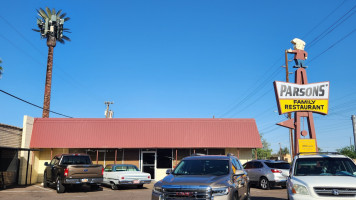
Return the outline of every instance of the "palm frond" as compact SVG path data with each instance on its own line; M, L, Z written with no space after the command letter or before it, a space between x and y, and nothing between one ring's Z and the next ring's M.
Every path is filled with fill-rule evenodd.
M68 28L63 28L63 30L71 30Z
M66 15L66 13L62 13L64 14L60 15L60 18L63 19Z
M64 17L64 21L66 21L70 20L70 17L66 17L65 19Z
M52 9L52 13L50 14L55 15L56 15L56 12L54 8Z
M61 37L65 40L70 41L72 40L68 37L64 35Z
M43 19L49 18L49 17L45 11L41 8L40 9L38 12Z
M46 8L47 14L49 19L51 19L51 14L52 16L51 11L47 6Z
M71 33L73 32L67 31L62 31L67 33Z
M59 10L56 15L58 19L59 16L60 18L60 14L62 11L63 10Z
M62 39L58 39L56 40L62 44L64 44L66 42Z
M35 29L31 29L36 32L40 32L40 30Z

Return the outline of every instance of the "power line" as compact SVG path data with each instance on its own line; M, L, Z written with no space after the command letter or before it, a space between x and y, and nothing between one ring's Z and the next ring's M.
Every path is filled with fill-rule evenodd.
M333 44L321 53L316 56L307 63L309 63L313 62L313 61L326 52L342 41L348 37L356 31L356 29L353 30L349 33Z
M341 4L330 13L328 14L330 15L328 15L315 26L307 33L302 37L305 38L312 32L317 28L328 18L337 10L347 1L345 0L341 3Z
M60 113L56 112L46 109L45 109L42 107L32 103L16 96L2 90L0 90L0 92L1 92L10 96L14 98L24 102L33 106L39 108L43 110L46 110L52 113L62 116L70 118L74 118Z
M339 21L343 19L346 16L355 8L356 8L356 5L355 5L347 12L341 17L338 19L330 26L326 29L320 34L309 43L308 48L308 49L315 45L318 42L327 35L329 34L348 19L354 14L355 14L355 12L350 15L345 19L339 23Z

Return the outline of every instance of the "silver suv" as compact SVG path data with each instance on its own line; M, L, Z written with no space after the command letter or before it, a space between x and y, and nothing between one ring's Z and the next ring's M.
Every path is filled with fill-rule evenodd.
M248 174L251 184L258 185L260 188L265 189L270 189L271 187L278 186L282 186L282 188L286 188L286 181L289 174L290 165L289 163L284 161L264 160L255 160L247 162L243 165L245 170Z
M356 199L356 166L352 160L348 156L326 153L312 153L315 155L297 155L294 159L290 175L287 182L287 194L289 200L325 200Z
M209 155L193 156L187 157L182 160L173 171L169 169L165 178L155 183L152 193L152 200L174 200L178 199L211 200L240 200L244 199L249 200L250 191L249 184L249 180L247 174L242 167L240 161L235 156L227 154L229 156L213 156Z

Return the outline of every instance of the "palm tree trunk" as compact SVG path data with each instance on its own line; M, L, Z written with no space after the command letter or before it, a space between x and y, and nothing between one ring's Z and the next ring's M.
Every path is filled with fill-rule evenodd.
M45 118L49 118L50 103L51 91L52 72L53 64L53 51L56 44L55 38L53 38L49 37L47 41L48 51L48 57L47 66L46 79L45 88L44 99L43 112L42 117Z

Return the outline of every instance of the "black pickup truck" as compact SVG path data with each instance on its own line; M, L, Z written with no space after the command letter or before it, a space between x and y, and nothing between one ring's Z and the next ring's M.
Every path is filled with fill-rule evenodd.
M89 155L85 154L62 154L54 156L50 163L45 162L46 169L45 167L43 182L43 187L47 187L51 184L55 184L57 193L63 193L68 185L83 185L85 184L90 185L91 189L94 190L98 189L103 180L103 175L104 169L102 165L93 165Z

